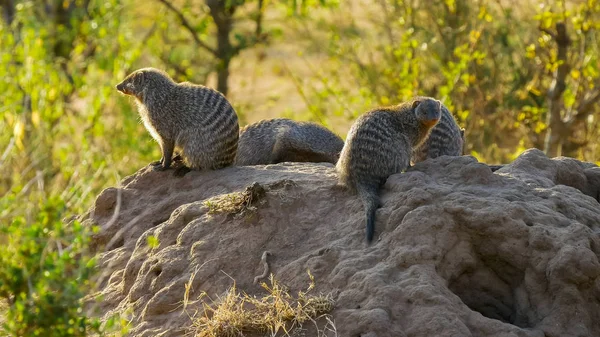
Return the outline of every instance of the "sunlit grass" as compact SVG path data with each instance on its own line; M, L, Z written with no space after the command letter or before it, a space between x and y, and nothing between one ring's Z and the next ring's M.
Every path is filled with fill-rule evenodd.
M192 330L195 337L240 337L247 333L269 333L272 337L281 332L286 335L308 322L317 324L315 320L323 317L325 322L323 331L316 327L320 336L326 332L335 332L335 326L327 314L333 309L334 303L330 295L308 295L314 287L314 280L311 275L311 283L306 291L299 291L297 296L292 296L286 288L274 279L273 273L269 278L270 285L263 283L261 285L267 294L261 297L252 296L239 291L234 284L225 294L208 304L204 304L202 310L195 315ZM205 298L207 294L203 294L200 298Z

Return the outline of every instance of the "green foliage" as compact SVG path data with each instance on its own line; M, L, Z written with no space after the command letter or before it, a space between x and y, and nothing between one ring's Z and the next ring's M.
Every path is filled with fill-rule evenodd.
M312 78L300 89L313 119L322 120L324 116L344 116L351 120L376 105L394 104L417 94L433 96L442 100L458 118L461 125L467 128L467 152L487 161L508 161L524 148L533 147L544 148L544 135L548 132L546 122L548 109L546 97L553 79L553 71L557 69L556 46L544 30L561 20L568 20L568 32L572 42L568 59L573 66L564 95L563 116L567 117L573 107L579 107L600 84L598 73L600 36L596 31L600 25L598 1L576 2L559 2L551 6L543 2L530 1L513 8L496 1L471 2L466 0L425 2L384 0L367 7L360 7L360 12L351 6L340 5L335 11L319 11L310 17L319 30L305 29L311 25L304 20L296 21L296 30L304 35L311 45L309 52L315 54L327 49L329 58L318 65L310 65L313 70ZM572 156L594 160L600 153L592 140L599 130L598 119L573 121L579 125L567 125L572 131L571 139L580 139L576 145L587 147L583 153L565 153Z
M538 67L537 71L527 85L531 92L540 93L551 92L555 81L564 82L565 86L561 99L558 116L565 128L574 130L561 142L562 154L574 157L597 158L596 142L600 129L600 120L593 116L594 106L600 99L598 92L600 85L600 1L592 0L581 2L560 1L540 7L534 18L540 27L537 37L528 47L527 58ZM566 35L568 39L566 61L560 60L558 52L559 44L558 24L564 24L566 28ZM559 78L558 68L564 64L568 72L564 78ZM551 126L547 104L541 112L547 114L545 120L547 128Z
M14 13L0 21L0 100L4 103L0 108L0 129L10 131L0 133L0 241L5 242L0 251L0 293L8 302L5 324L6 332L16 336L83 336L100 330L98 321L87 317L81 300L91 288L94 260L84 254L89 232L76 221L68 226L60 218L80 213L107 182L114 182L120 167L126 167L131 146L146 154L145 143L137 141L141 131L131 108L124 110L124 115L114 113L114 89L115 77L123 76L132 62L139 54L139 48L131 43L127 31L122 28L123 20L121 2L116 0L54 2L45 7L37 5L33 0L2 4L3 13ZM106 322L107 328L119 322Z
M24 217L17 217L7 226L2 227L2 234L9 241L0 246L0 296L10 304L6 322L2 328L3 335L8 334L12 336L85 336L92 332L101 333L100 322L96 319L87 318L83 313L82 299L90 286L90 279L95 263L94 259L82 257L88 240L88 231L76 220L68 227L63 224L60 217L65 211L65 203L57 199L50 199L39 211L35 220L28 223Z
M53 32L65 30L64 24L54 21L53 17L37 11L39 7L28 1L17 2L15 17L11 24L0 23L0 100L5 103L1 108L0 128L13 131L0 134L0 144L5 152L1 168L0 195L5 195L9 192L19 192L18 197L31 202L11 205L0 213L0 219L7 219L20 214L31 216L50 193L59 193L71 210L80 210L87 200L89 192L102 186L96 182L114 179L115 170L106 168L114 165L109 149L116 148L123 150L114 154L120 163L127 160L125 144L138 144L137 137L143 130L138 125L130 108L124 111L129 117L113 113L105 115L109 108L115 109L114 102L108 102L108 98L115 95L114 84L138 53L125 38L120 38L116 45L105 38L121 31L119 0L106 1L92 1L85 11L73 10L70 14L69 24L78 28L59 36ZM71 52L66 55L59 54L64 41L69 40ZM127 50L115 58L115 53L122 49ZM141 153L148 152L142 144Z

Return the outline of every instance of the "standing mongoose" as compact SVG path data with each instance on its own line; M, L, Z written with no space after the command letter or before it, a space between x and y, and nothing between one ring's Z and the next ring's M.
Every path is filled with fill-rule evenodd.
M464 129L461 129L452 115L446 107L442 103L441 108L442 113L440 121L435 126L426 140L419 146L414 149L412 153L412 162L415 163L423 161L429 158L434 158L445 155L452 156L459 156L463 155L464 139Z
M186 166L184 172L190 169L217 169L232 165L236 154L239 134L238 116L228 100L219 92L201 85L196 85L188 82L178 83L174 82L166 72L153 68L142 68L130 74L120 83L116 87L121 93L135 97L139 112L145 126L155 140L159 143L162 153L161 161L153 163L155 170L161 171L170 168L174 151L178 151Z
M335 164L344 145L344 141L330 130L316 123L296 121L284 118L277 118L260 121L247 126L241 129L239 139L235 164L240 166L273 164L283 162L327 162Z
M401 172L409 167L412 150L424 141L441 117L441 102L429 97L417 97L412 100L395 106L375 109L360 116L351 127L336 167L339 175L339 184L347 187L357 193L362 200L366 213L366 236L369 243L373 240L375 213L380 204L379 197L379 190L390 175Z

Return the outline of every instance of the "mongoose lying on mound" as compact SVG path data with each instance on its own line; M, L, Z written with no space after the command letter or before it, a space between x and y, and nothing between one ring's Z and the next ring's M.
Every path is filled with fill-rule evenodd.
M366 211L366 233L368 242L372 242L374 231L375 211L380 206L379 195L379 190L390 175L401 172L409 167L412 150L423 142L441 117L441 103L433 98L425 97L418 97L410 101L396 106L376 109L368 112L359 117L351 127L336 167L339 175L339 183L356 192L362 200Z
M428 138L419 146L412 151L412 162L415 163L423 161L429 158L434 158L445 155L452 156L459 156L463 155L464 137L464 129L460 128L452 115L446 107L442 104L442 112L440 120L432 130Z
M174 151L178 150L186 166L193 169L217 169L232 165L237 149L239 128L237 114L226 98L219 92L207 87L186 82L182 83L176 83L163 71L152 68L142 68L129 75L120 83L116 87L121 93L135 97L139 112L145 126L152 136L161 145L162 155L160 162L153 163L155 170L164 170L170 167Z
M286 118L277 118L275 119L263 120L245 127L240 132L237 154L235 161L235 165L263 165L284 162L329 162L335 164L344 145L343 140L325 127L315 123L294 121Z

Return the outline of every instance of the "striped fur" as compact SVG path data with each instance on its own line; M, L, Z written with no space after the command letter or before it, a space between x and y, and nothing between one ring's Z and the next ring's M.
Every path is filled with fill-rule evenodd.
M464 140L464 130L462 131L452 115L446 107L442 104L442 116L440 121L432 130L429 136L422 145L413 150L412 155L412 162L415 163L423 161L429 158L434 158L445 155L452 156L460 156L463 154Z
M420 145L427 137L431 129L440 118L441 112L441 103L433 98L423 97L418 97L412 100L393 107L375 109L360 116L351 127L336 167L339 177L339 183L356 192L363 202L366 213L366 223L367 241L372 242L374 231L375 212L380 205L379 196L379 190L390 175L401 172L410 166L411 149Z
M169 169L174 151L180 152L186 166L192 169L217 169L232 165L237 151L239 132L238 118L236 112L226 98L219 92L207 87L186 82L182 83L176 83L163 71L152 68L143 68L132 73L124 81L117 85L117 89L125 94L135 96L141 118L148 131L161 147L162 152L161 165L156 166L157 170Z
M281 162L329 162L335 164L344 145L343 140L331 131L323 126L315 123L294 121L286 118L278 118L274 119L263 120L245 127L241 130L235 164L240 165L260 165L273 164Z

